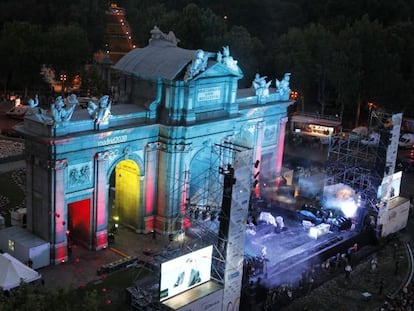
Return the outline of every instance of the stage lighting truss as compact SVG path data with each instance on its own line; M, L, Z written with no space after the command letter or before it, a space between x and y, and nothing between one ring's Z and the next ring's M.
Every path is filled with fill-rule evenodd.
M227 178L227 188L231 187L237 182L233 176L234 170L232 166L234 153L247 148L240 146L236 146L228 142L211 145L210 159L203 159L209 162L209 167L198 176L191 175L191 183L204 186L190 196L190 191L187 192L187 197L184 208L176 216L174 223L177 224L177 230L183 229L185 224L196 230L191 230L192 235L196 235L199 240L193 241L197 245L209 245L213 244L214 248L213 255L212 274L212 278L220 283L224 283L224 272L223 268L226 262L225 253L219 245L227 245L228 241L220 236L219 232L220 221L227 220L229 216L222 211L223 198L226 192L224 182ZM186 177L173 182L176 186L176 193L182 193L182 189L190 189L190 183L187 177L190 172L186 171L182 175ZM256 179L258 176L257 171L260 161L251 164L255 167ZM174 194L165 199L170 199L170 197L180 197L180 195ZM181 184L182 180L186 180L187 184ZM186 245L186 249L191 249L191 245Z
M387 163L387 149L391 145L389 120L392 119L392 114L388 114L382 111L378 111L372 110L369 122L369 128L374 129L380 133L380 140L377 146L368 145L345 135L340 134L332 136L329 146L328 155L326 166L326 178L325 185L332 185L338 183L343 183L352 187L355 191L359 193L366 206L374 211L378 211L378 203L377 194L378 188L381 184L383 176L388 174L390 170L390 165L395 167L395 163Z

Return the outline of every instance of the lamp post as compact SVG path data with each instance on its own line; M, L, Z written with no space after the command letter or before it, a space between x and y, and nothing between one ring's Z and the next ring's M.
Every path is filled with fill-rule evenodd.
M377 108L376 104L372 102L368 102L368 107L369 111L368 118L368 128L372 127L371 126L371 125L372 109L376 109Z
M62 86L61 91L63 95L64 92L64 85L67 78L67 75L65 74L61 74L60 77L60 81L61 79Z

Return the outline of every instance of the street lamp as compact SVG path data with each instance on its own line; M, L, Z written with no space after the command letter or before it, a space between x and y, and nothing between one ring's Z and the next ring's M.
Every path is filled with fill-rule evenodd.
M60 78L62 85L62 94L64 91L64 85L67 78L67 75L66 74L62 74L61 73Z
M368 102L369 115L368 116L368 126L370 129L371 125L371 120L372 114L372 110L377 108L377 105L376 104L372 102Z

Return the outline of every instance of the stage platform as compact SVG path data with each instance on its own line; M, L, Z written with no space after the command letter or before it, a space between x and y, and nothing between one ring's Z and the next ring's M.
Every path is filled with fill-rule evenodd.
M308 271L314 264L318 264L339 253L347 253L350 248L356 243L361 247L372 242L372 237L371 233L363 232L349 229L340 231L330 231L324 226L319 230L320 234L312 234L312 232L320 226L314 225L310 227L305 225L291 213L285 214L280 210L266 210L276 217L283 214L285 227L284 230L276 230L274 224L258 223L253 230L247 230L245 245L245 250L246 258L255 262L261 262L258 268L253 269L250 274L249 281L256 281L260 278L262 285L269 288L288 283L291 284L297 282L302 278L304 271ZM266 255L262 261L262 254L264 247Z

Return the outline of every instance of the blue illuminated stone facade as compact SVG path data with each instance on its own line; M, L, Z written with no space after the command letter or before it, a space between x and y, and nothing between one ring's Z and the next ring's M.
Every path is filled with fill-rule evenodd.
M258 96L254 88L238 89L238 81L244 76L237 61L231 58L228 46L217 52L211 52L188 50L178 47L173 38L155 32L147 47L133 50L121 59L112 69L119 75L119 96L117 102L111 105L109 118L104 122L98 123L87 110L77 106L70 119L60 122L42 117L39 113L27 116L22 129L26 138L27 188L27 226L29 230L51 243L52 261L58 263L67 260L68 230L75 232L88 248L97 250L107 247L108 225L114 204L124 218L118 221L141 233L149 232L154 229L163 234L174 232L181 227L183 209L188 201L206 205L221 199L221 195L206 197L205 189L221 190L215 180L218 176L218 165L223 162L223 155L215 152L217 146L229 144L252 149L253 162L260 159L260 179L274 179L280 175L287 109L293 102L288 97L282 97L277 88L270 87L265 97ZM115 202L111 196L111 187L118 187L122 172L128 173L129 167L133 172L135 189L129 189L124 198L117 192ZM120 163L125 163L122 169L117 170ZM252 179L255 172L252 163ZM126 207L122 204L134 204Z

